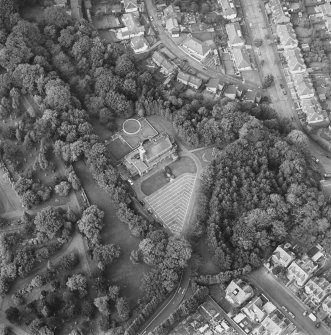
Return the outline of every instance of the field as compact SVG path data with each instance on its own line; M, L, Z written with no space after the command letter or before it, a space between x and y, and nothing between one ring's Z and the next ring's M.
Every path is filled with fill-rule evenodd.
M17 210L18 209L22 209L21 201L20 200L18 196L4 176L2 171L0 171L0 214Z
M113 140L108 144L108 147L112 156L114 157L116 161L117 161L121 160L124 156L131 152L132 150L129 145L125 142L118 138Z
M146 202L156 215L163 223L167 227L174 233L179 233L181 232L186 220L192 194L196 178L196 174L186 173L180 176L170 183L151 195L145 198Z
M102 238L104 243L113 243L119 245L121 250L121 257L108 268L108 278L111 280L112 284L118 284L122 289L123 295L128 298L131 307L133 307L141 296L141 292L139 289L142 276L145 271L150 268L144 264L135 265L130 261L129 257L132 250L137 248L140 240L131 235L128 226L120 221L116 215L116 209L113 205L107 193L99 187L92 177L87 167L84 163L80 162L74 166L91 203L94 204L104 211L105 215L104 220L104 227L102 233Z
M158 171L146 179L141 183L141 189L144 194L148 196L155 192L165 185L169 182L165 175L163 171ZM175 177L179 177L181 175L185 173L190 173L194 174L197 170L194 161L190 158L186 156L180 158L174 162L168 165Z

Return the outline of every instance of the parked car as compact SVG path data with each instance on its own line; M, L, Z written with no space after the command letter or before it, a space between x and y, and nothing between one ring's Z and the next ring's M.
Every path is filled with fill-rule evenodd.
M309 313L308 312L306 309L303 313L304 317L305 316Z
M291 312L288 313L294 320L295 316L292 312Z
M280 88L284 89L284 86L281 82L280 84Z
M144 204L146 203L142 200L139 201L142 206L146 205Z
M133 179L128 179L128 183L132 186L134 185L133 181L131 180Z
M282 309L286 312L288 312L287 308L285 306L281 306Z
M314 156L312 156L312 159L317 163L319 163L319 159Z
M319 328L321 326L321 322L320 321L316 321L314 324L316 328Z
M287 90L283 89L283 94L286 95L287 95Z
M331 178L331 173L325 173L324 176L326 178Z

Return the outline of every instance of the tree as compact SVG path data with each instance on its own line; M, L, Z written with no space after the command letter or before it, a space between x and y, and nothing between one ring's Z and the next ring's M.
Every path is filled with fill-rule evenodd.
M62 8L54 6L50 6L45 9L43 15L45 25L54 26L58 28L63 28L69 25L72 21L71 17L69 16L64 8Z
M4 325L0 325L0 335L9 335L10 333L10 328L8 326Z
M263 42L263 40L259 38L254 40L254 45L259 48L260 47L262 46Z
M10 307L5 311L6 315L6 318L12 323L17 324L19 322L20 316L20 311L15 307Z
M116 74L122 77L124 77L129 73L134 70L134 65L132 61L130 59L127 54L124 54L117 58L116 63L115 70Z
M69 87L63 83L60 79L56 79L58 80L50 80L45 86L46 97L45 100L46 104L52 109L58 110L59 111L63 111L67 109L70 104L70 100L71 96Z
M108 316L110 315L110 313L109 300L110 300L108 296L107 295L105 296L99 297L94 300L94 305L97 307L101 314Z
M126 321L129 317L130 310L128 302L126 298L122 297L121 297L117 299L116 304L116 308L120 318L124 321Z
M38 231L47 235L46 236L50 239L52 239L60 230L63 227L64 223L63 216L60 214L59 209L53 207L49 207L49 208L44 209L38 213L34 221L37 231Z
M67 283L66 281L66 285L72 292L78 291L81 297L85 296L87 293L87 282L85 276L81 274L75 274L68 278Z
M297 129L293 129L287 136L287 140L292 144L294 144L296 145L304 150L308 150L309 144L309 140L307 136L301 131Z
M265 76L264 81L263 79L262 87L266 89L267 88L271 87L274 83L274 76L271 74L267 74L269 75Z
M71 188L71 184L69 182L63 181L61 183L55 186L55 190L56 194L60 195L60 196L64 197L68 196L69 193Z
M120 290L120 288L118 286L114 285L110 285L108 290L109 292L109 294L108 294L110 298L114 301L116 301L118 297Z
M94 248L93 253L93 259L98 262L98 267L103 270L105 266L111 264L114 260L118 258L120 254L120 249L119 247L112 244L108 244L106 245L98 245Z

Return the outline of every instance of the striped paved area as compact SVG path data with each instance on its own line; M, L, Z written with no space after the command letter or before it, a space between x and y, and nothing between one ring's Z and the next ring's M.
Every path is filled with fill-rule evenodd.
M160 220L174 233L180 233L185 222L196 178L196 174L187 173L180 176L156 192L144 199L149 206Z

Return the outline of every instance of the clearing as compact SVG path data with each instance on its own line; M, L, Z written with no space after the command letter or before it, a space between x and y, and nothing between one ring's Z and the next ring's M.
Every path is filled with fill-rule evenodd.
M21 210L22 208L21 202L19 197L12 187L10 183L6 178L2 170L0 170L0 213L3 214L1 213L11 212L17 210Z

